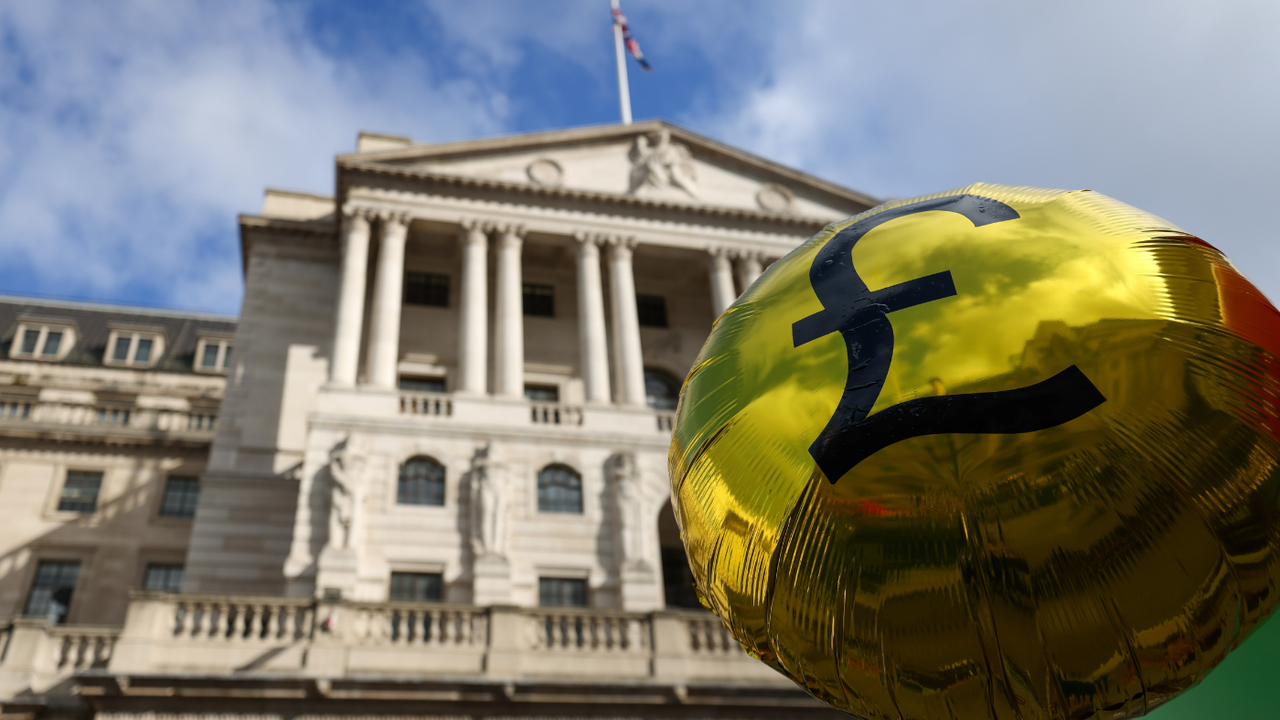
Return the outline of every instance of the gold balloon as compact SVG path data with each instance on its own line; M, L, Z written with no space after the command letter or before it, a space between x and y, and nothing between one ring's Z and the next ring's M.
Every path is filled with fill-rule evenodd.
M827 703L865 718L1125 718L1149 712L1200 680L1270 614L1276 604L1278 503L1280 499L1280 314L1218 251L1163 220L1096 193L975 185L960 190L890 203L827 228L771 267L717 322L685 384L669 460L676 509L699 593L749 651Z

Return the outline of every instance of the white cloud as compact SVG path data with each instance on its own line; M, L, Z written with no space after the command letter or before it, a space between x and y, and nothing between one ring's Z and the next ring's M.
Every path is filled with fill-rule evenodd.
M237 312L242 279L234 226L236 213L256 211L264 184L331 193L332 153L352 148L356 129L402 131L429 140L496 132L503 118L503 97L470 81L435 79L419 58L398 55L366 67L330 56L306 37L301 16L255 0L227 0L205 4L139 0L108 5L46 0L0 6L0 27L5 35L0 87L0 247L11 283L15 273L34 274L32 285L63 296L146 299L163 305Z
M736 102L689 121L728 141L874 194L908 196L982 181L1097 190L1172 220L1223 249L1272 297L1280 301L1280 280L1272 270L1280 259L1271 212L1280 157L1280 99L1273 90L1280 82L1280 5L1259 2L907 3L846 3L792 2L790 15L758 27L755 36L772 69Z

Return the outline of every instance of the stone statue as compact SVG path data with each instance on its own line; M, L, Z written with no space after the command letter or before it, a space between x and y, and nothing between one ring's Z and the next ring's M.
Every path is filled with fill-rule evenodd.
M697 197L695 167L688 147L671 141L670 132L662 128L650 136L639 135L631 154L633 164L630 192L635 193L645 188L658 190L673 189L682 190L691 197Z
M505 516L504 479L503 469L491 459L491 445L487 444L477 449L473 457L470 473L471 503L471 541L474 554L477 558L489 555L502 555L505 548L506 520Z
M651 532L650 523L646 522L647 503L637 461L634 453L619 453L610 458L607 468L608 476L612 486L618 525L617 543L619 566L624 569L647 569Z
M360 479L367 459L352 436L348 436L331 448L328 467L330 482L329 546L340 549L348 548L351 542L362 492Z

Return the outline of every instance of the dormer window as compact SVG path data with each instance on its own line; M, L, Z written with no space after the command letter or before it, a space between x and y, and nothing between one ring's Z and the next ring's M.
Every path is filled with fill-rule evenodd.
M164 334L152 330L125 328L115 328L110 331L104 360L105 364L115 366L150 367L156 364L164 350Z
M233 348L230 338L208 336L200 338L197 345L194 361L194 369L200 372L215 373L225 372L230 366L233 353Z
M74 345L75 337L73 326L34 320L24 320L19 323L10 351L10 357L14 359L32 359L50 361L62 360Z

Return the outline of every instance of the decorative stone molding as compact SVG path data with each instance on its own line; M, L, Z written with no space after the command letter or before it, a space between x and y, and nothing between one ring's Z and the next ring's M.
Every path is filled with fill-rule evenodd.
M560 187L563 182L563 169L556 161L546 158L539 158L530 163L526 169L526 173L530 180L539 186L550 187Z
M646 190L677 190L692 198L697 198L697 184L696 171L689 147L680 143L672 142L669 130L661 129L648 135L642 134L637 136L630 156L633 166L631 172L629 192L633 194Z
M756 193L756 199L759 206L766 211L777 213L785 213L790 212L794 201L794 194L785 186L775 183L767 183Z

